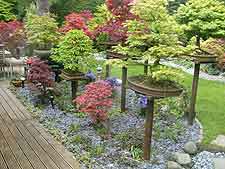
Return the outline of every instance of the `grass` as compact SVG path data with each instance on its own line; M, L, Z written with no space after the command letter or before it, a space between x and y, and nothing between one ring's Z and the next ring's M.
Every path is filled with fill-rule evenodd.
M217 135L221 134L225 134L225 126L224 128L225 120L225 83L218 82L205 80L204 79L200 79L199 83L197 101L196 109L197 113L197 118L199 119L203 126L204 130L204 137L203 144L207 144L211 142ZM138 75L143 73L143 66L130 66L128 69L128 76L133 75ZM185 73L184 84L187 88L191 89L192 83L192 75L191 75ZM112 71L112 76L121 77L121 69L119 68L113 68Z

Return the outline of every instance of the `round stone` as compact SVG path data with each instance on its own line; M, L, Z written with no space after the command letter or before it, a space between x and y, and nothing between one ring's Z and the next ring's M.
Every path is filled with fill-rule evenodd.
M198 151L196 144L193 142L187 142L184 146L184 151L187 153L192 155L197 153L197 149Z

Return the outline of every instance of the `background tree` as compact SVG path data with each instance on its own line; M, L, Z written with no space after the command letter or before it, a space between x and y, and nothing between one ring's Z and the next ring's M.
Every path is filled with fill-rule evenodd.
M2 0L0 0L0 21L9 21L15 19L16 17L13 13L13 5L10 3L6 1Z
M192 37L196 37L196 45L200 47L200 43L201 39L205 40L209 38L210 37L225 37L225 8L224 3L216 0L190 0L185 4L187 5L181 5L181 6L178 10L176 17L178 22L182 25L184 32L188 39L191 39Z
M37 0L37 4L38 12L39 15L44 15L44 14L49 12L49 9L50 5L48 0Z
M184 4L188 1L186 0L168 0L168 6L167 7L169 11L169 13L174 14L172 13L176 13L177 9L179 8L181 4Z
M104 3L104 0L51 0L50 2L51 4L50 11L53 13L57 16L57 21L61 23L64 21L64 16L65 16L72 12L79 12L85 10L89 10L93 12L95 11L97 6Z

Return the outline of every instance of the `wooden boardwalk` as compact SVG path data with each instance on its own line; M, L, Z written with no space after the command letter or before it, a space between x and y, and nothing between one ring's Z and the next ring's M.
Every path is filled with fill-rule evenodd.
M64 146L54 140L34 118L33 120L29 113L10 91L7 88L0 84L0 169L78 169L80 164L74 159L72 154L65 150Z

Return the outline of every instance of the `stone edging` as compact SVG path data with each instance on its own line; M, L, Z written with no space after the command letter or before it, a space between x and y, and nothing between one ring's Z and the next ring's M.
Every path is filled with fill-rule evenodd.
M200 137L198 141L196 142L198 143L202 143L203 139L203 127L200 121L196 118L195 120L198 125L199 125L200 129L200 136L198 137Z

